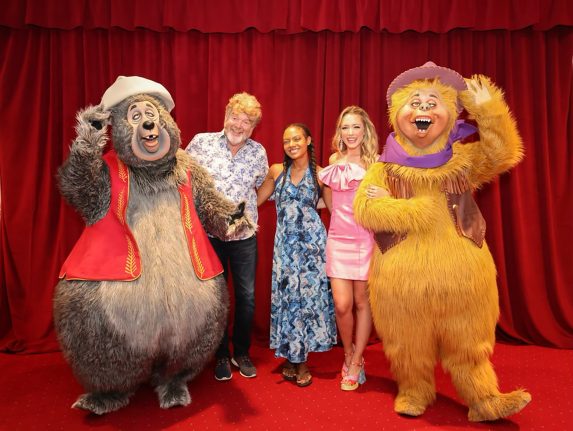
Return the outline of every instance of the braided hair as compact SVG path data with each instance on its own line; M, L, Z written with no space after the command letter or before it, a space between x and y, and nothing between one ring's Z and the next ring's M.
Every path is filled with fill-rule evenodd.
M321 189L317 178L316 159L314 151L314 144L312 140L312 136L308 127L302 123L290 123L284 130L293 127L301 129L305 138L311 138L311 141L308 146L309 160L309 166L311 169L314 186L314 193L316 197L315 204L316 205L321 195ZM285 152L283 162L283 173L278 200L280 201L283 189L286 182L287 170L291 165L293 160Z

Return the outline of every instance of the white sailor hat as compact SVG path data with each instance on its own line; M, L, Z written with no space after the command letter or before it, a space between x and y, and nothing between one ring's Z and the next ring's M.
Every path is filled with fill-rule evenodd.
M122 101L131 96L139 94L149 94L159 98L163 103L169 112L174 108L175 104L170 94L164 86L154 81L138 76L119 76L116 80L105 92L102 97L101 102L104 110L108 110Z

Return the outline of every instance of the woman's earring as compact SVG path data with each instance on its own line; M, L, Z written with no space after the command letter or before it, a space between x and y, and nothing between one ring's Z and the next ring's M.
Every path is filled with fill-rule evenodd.
M342 151L344 147L343 148L344 144L342 139L340 139L338 146L340 151Z

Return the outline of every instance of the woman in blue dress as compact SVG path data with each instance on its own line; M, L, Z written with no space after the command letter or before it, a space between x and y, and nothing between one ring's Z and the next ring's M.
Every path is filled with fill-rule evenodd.
M299 123L288 125L283 134L284 162L270 167L268 176L258 191L258 205L270 198L275 200L277 212L277 224L274 245L271 304L270 347L275 349L275 357L286 358L282 368L283 378L297 382L297 386L308 386L312 380L307 361L309 352L321 352L329 350L336 344L336 328L333 301L325 270L326 231L317 210L322 185L316 177L321 168L316 165L311 135L307 127Z

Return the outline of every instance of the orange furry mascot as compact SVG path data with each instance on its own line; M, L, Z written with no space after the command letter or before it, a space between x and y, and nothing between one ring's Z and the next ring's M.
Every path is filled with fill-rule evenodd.
M495 327L499 312L495 265L485 240L485 222L472 196L472 192L519 162L524 155L521 140L502 93L487 77L476 75L467 80L454 71L428 62L422 66L403 72L390 84L387 95L390 121L395 132L389 136L381 160L370 168L357 193L354 203L355 218L361 224L374 232L377 245L372 261L369 282L370 299L375 327L382 339L385 352L399 387L393 408L398 413L411 416L420 416L435 399L434 369L438 360L449 374L456 389L469 407L468 417L470 421L496 420L518 412L531 400L531 395L520 389L507 393L499 392L496 374L489 360L495 344ZM367 196L367 188L373 185L388 190L389 196L372 199ZM477 124L477 128L456 119L463 107ZM462 143L462 138L469 138L477 131L479 140Z

